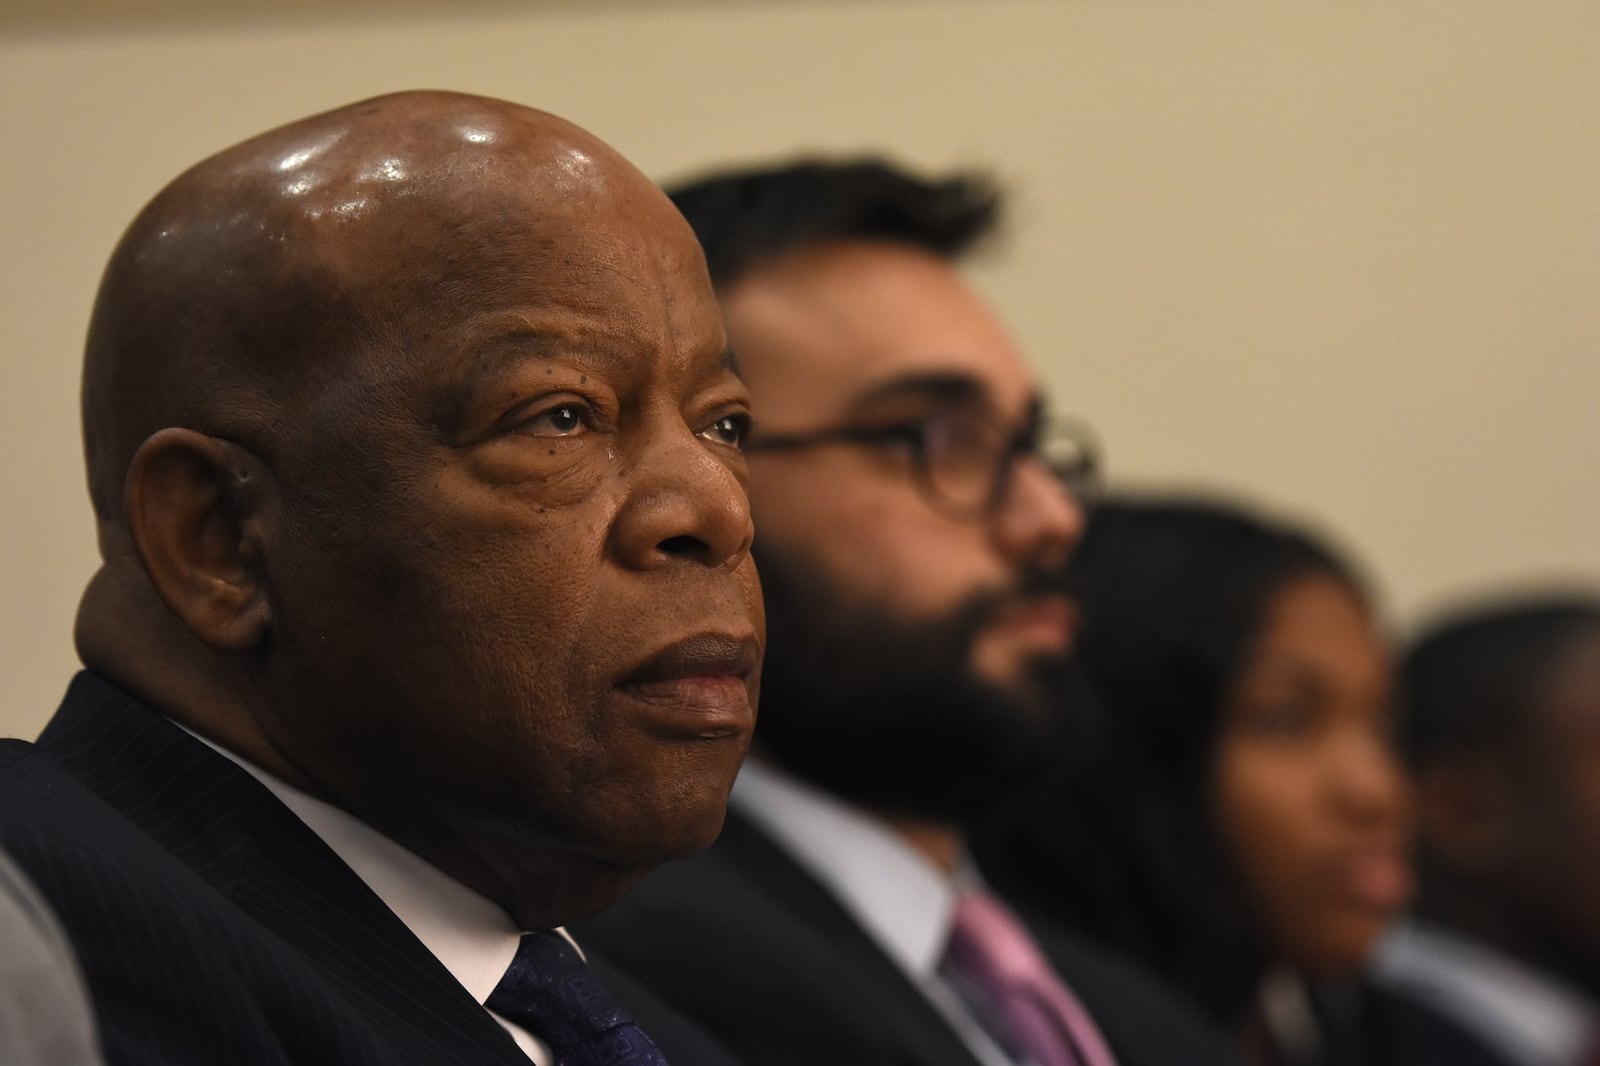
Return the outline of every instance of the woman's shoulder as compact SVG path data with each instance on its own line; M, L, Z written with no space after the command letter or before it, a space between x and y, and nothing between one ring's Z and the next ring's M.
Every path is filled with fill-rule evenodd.
M1364 980L1352 985L1354 1011L1341 1012L1330 1008L1326 992L1319 997L1319 1012L1330 1026L1330 1055L1328 1066L1515 1066L1504 1056L1444 1014L1401 990Z

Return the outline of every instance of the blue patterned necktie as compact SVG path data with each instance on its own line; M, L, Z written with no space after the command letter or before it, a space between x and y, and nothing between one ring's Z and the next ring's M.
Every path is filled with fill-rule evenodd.
M513 963L486 1002L490 1010L534 1034L551 1049L556 1066L667 1066L666 1059L593 975L573 945L558 932L532 932L523 934Z

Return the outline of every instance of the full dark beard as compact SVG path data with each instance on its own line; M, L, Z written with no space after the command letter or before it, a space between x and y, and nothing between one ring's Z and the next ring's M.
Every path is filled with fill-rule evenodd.
M1065 656L1043 658L1023 677L1005 686L979 677L971 667L974 642L998 610L1021 599L1060 591L1060 580L1035 573L1007 592L975 597L948 618L916 623L841 593L814 564L788 551L774 551L770 543L757 550L769 626L756 740L757 750L771 761L819 787L879 813L961 825L1063 761L1072 747L1075 721L1062 696L1075 688L1075 676Z

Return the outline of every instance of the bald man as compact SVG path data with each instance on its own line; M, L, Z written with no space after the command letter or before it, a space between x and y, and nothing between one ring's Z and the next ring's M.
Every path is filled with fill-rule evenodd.
M175 179L135 220L111 258L92 314L82 401L89 479L103 561L81 602L76 639L85 666L36 744L0 743L0 838L58 914L81 960L111 1063L695 1063L719 1061L697 1035L623 984L598 980L560 926L611 905L657 863L703 849L717 834L751 730L764 633L741 448L750 417L695 237L665 197L612 149L559 118L503 102L438 92L375 98L286 126L219 153Z

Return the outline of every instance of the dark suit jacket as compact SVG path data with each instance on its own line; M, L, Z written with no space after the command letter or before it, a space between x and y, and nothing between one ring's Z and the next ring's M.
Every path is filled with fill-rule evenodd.
M753 1066L975 1066L975 1060L930 1003L823 886L750 821L731 811L721 838L706 855L659 869L618 908L580 925L578 935L671 1004L698 1021ZM1034 930L1059 972L1087 1006L1123 1066L1204 1066L1235 1061L1230 1050L1207 1025L1139 972L1063 933Z
M74 679L60 710L35 744L0 740L0 840L57 913L83 966L108 1059L113 1064L297 1064L472 1064L526 1066L527 1061L507 1034L358 877L258 781L101 677L86 672ZM596 971L678 1066L729 1062L699 1031L597 961Z
M1325 1051L1316 1066L1515 1066L1508 1059L1457 1023L1404 991L1361 979L1341 984L1329 983L1313 989L1309 1002ZM1297 1066L1293 1058L1279 1050L1273 1060L1275 1066Z

